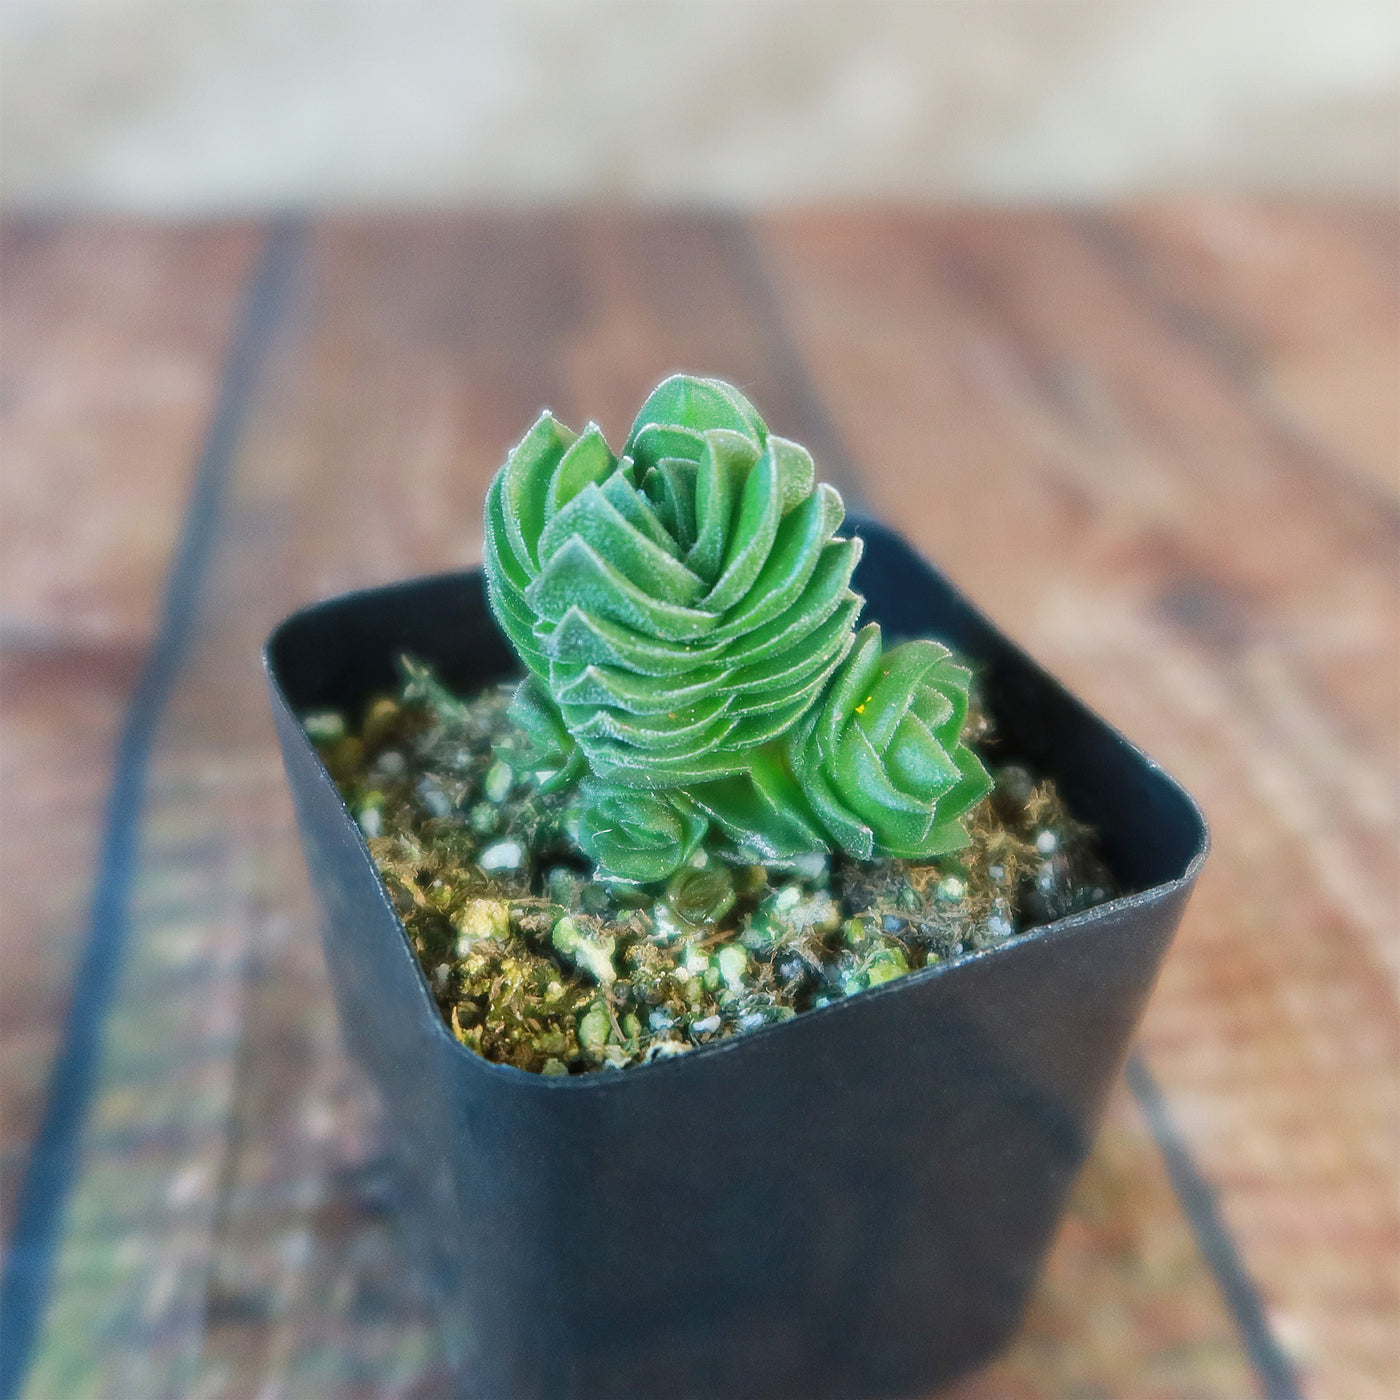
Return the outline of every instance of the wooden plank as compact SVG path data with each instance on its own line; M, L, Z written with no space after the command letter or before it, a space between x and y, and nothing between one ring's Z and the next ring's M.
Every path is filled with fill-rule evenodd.
M316 593L461 562L479 547L479 501L497 456L540 407L537 368L557 361L545 333L556 297L569 295L568 249L552 229L428 220L414 232L353 224L317 230L306 252L289 323L244 436L195 648L163 732L149 803L151 831L139 878L143 913L132 931L132 962L111 1021L109 1054L72 1211L84 1226L63 1239L53 1312L30 1384L35 1393L349 1393L418 1366L425 1324L413 1322L387 1223L355 1196L336 1195L340 1167L365 1156L340 1054L260 675L249 662L279 615ZM169 1029L169 1058L205 1066L182 1105L151 1093L161 1065L141 1059L142 1027L153 1020ZM374 1327L341 1285L397 1289L387 1323ZM224 830L222 858L195 884L203 860L182 832ZM238 1023L238 1037L203 1031L212 1009L216 1026Z
M477 219L331 225L318 231L308 258L296 341L288 346L241 457L211 632L210 653L243 654L282 611L318 593L473 561L479 556L481 504L490 474L545 403L577 426L595 416L618 443L647 388L670 368L697 364L751 378L761 367L760 338L724 265L725 228L701 220ZM273 944L253 936L261 974L247 984L244 1047L210 1293L202 1393L235 1396L282 1388L294 1393L353 1394L363 1384L412 1384L416 1394L446 1393L427 1305L364 1183L375 1179L376 1134L334 1040L328 992L308 916ZM260 763L272 754L258 696L256 735L246 727L247 686L228 673L201 689L214 725ZM273 796L284 850L294 841L284 798Z
M254 227L223 226L175 231L137 224L69 226L35 223L7 227L4 232L4 335L0 348L0 420L6 440L6 468L0 476L0 607L9 639L75 635L111 643L148 639L188 480L205 430L232 316L260 234Z
M9 1239L17 1189L44 1106L44 1093L67 1002L72 965L82 942L115 731L142 658L132 647L66 647L54 653L0 654L0 709L4 716L0 750L0 785L7 797L0 861L0 1023L5 1031L0 1039L0 1239Z
M80 990L97 1026L60 1061L67 1112L75 1128L66 1140L44 1139L50 1174L25 1221L28 1275L44 1286L44 1327L31 1348L22 1303L16 1305L15 1343L28 1365L25 1381L31 1394L172 1396L186 1394L199 1359L209 1241L239 1041L247 930L256 906L261 851L255 838L270 765L222 765L225 748L181 678L191 654L208 655L193 636L199 600L209 589L208 566L229 464L282 309L298 240L283 229L263 241L209 429L164 606L161 630L122 744L118 781L123 800L109 823L115 856L104 858L101 916L93 921L95 983ZM76 1153L82 1170L71 1183L63 1166ZM221 664L247 673L247 658L233 654ZM101 1059L81 1059L96 1045ZM238 802L252 785L251 806Z
M617 442L645 389L672 367L722 374L747 385L776 428L813 442L826 470L844 457L824 397L866 474L856 484L927 544L934 529L958 542L962 523L939 515L931 492L912 511L897 488L927 456L914 414L928 392L945 393L948 439L984 446L961 469L996 475L1006 421L960 384L940 385L939 345L927 339L928 296L891 286L894 307L871 293L861 261L902 260L940 224L912 216L897 239L884 219L827 219L768 228L769 250L795 247L779 286L822 393L805 382L743 229L727 219L589 214L338 221L316 227L239 450L197 640L163 729L154 769L129 963L109 1029L109 1049L32 1394L446 1394L427 1306L385 1214L375 1114L340 1052L255 656L264 631L291 606L327 592L473 561L479 555L481 493L507 448L546 402L576 425L593 415ZM1091 1393L1238 1396L1250 1386L1243 1354L1135 1108L1119 1095L1017 1347L964 1393L1029 1397ZM1033 533L1041 490L1028 467L995 479L1030 496L986 515L986 580L1019 601L1005 554L1008 525ZM934 309L959 313L993 383L1012 353L1040 353L1029 330L1007 331L999 310L950 300ZM1115 635L1086 649L1051 626L1042 641L1092 680ZM1040 585L1055 582L1044 550L1079 541L1057 516L1043 532ZM1049 497L1098 499L1061 464ZM1132 543L1135 492L1122 485L1115 528ZM862 351L895 376L866 381L862 395ZM855 432L871 413L889 422L869 440ZM1140 697L1114 672L1126 718ZM1027 239L1045 222L1018 215L1011 228Z
M618 446L646 392L666 373L681 368L727 376L750 387L774 419L797 431L804 411L734 268L745 257L742 231L729 221L689 217L641 220L596 216L476 216L331 222L316 232L301 312L304 333L282 393L266 404L236 490L265 494L259 528L276 530L285 544L256 598L259 624L302 601L353 586L477 562L481 553L481 504L486 482L545 405L575 427L595 418Z
M749 249L726 221L583 216L566 220L434 219L325 225L315 235L298 304L298 335L284 347L242 454L199 674L192 710L228 742L227 764L262 774L271 752L251 683L212 658L247 653L280 610L317 593L469 561L477 555L481 492L507 447L546 402L576 425L593 415L617 442L644 391L667 370L685 366L745 382L776 424L802 436L820 410L804 393L754 298ZM374 1133L342 1060L330 1050L328 993L293 879L265 896L275 910L295 909L298 928L246 933L256 973L245 987L243 1047L213 1263L201 1393L234 1396L276 1388L320 1394L355 1394L370 1375L414 1376L414 1394L445 1393L419 1297L373 1203ZM1120 1378L1149 1375L1165 1395L1183 1375L1200 1394L1239 1395L1248 1382L1244 1359L1140 1121L1120 1102L1111 1139L1089 1174L1022 1347L998 1375L1027 1395L1067 1394L1086 1379L1113 1394ZM292 842L284 798L263 791L263 850ZM1140 1249L1155 1263L1124 1293Z
M0 1163L0 1238L6 1237L67 1000L74 955L81 942L115 734L154 624L160 585L219 376L222 353L257 235L252 229L225 227L182 232L116 224L81 226L18 225L4 229L3 337L0 341L0 427L7 457L0 481L0 777L6 796L4 839L0 846Z
M1397 962L1395 791L1400 619L1394 585L1397 519L1370 479L1353 481L1269 414L1235 374L1104 248L1094 229L1060 216L994 214L941 217L774 217L765 228L767 255L798 340L878 505L1035 653L1183 779L1205 803L1217 850L1146 1021L1148 1055L1265 1293L1276 1329L1316 1393L1381 1396L1400 1388L1395 1342L1400 1310L1396 1276ZM1305 274L1323 281L1310 302L1314 319L1334 304L1327 257L1312 250ZM1240 343L1268 339L1242 307L1213 310ZM1367 352L1393 372L1393 325Z
M1390 211L1367 207L1276 207L1222 200L1191 200L1103 221L1109 249L1121 257L1123 270L1187 333L1212 350L1225 372L1235 377L1263 414L1273 417L1281 431L1314 446L1333 469L1400 502L1400 397L1397 393L1397 326L1400 322L1400 226Z

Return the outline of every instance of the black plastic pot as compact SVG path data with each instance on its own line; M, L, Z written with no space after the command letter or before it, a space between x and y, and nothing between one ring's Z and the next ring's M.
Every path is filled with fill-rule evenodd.
M414 581L337 599L297 613L275 631L265 652L275 715L314 882L325 910L324 941L347 1045L383 1093L405 1170L405 1205L442 1292L448 1338L462 1394L523 1400L538 1396L904 1396L924 1391L991 1356L1012 1334L1207 848L1202 814L1177 784L1005 640L896 535L869 524L856 586L889 636L936 635L979 662L1001 734L1032 768L1054 777L1075 813L1097 827L1119 885L1138 892L989 951L925 970L787 1022L639 1068L551 1079L486 1062L457 1044L444 1025L356 825L296 717L327 706L352 710L394 682L394 658L408 650L465 692L512 673L514 660L491 621L479 572Z

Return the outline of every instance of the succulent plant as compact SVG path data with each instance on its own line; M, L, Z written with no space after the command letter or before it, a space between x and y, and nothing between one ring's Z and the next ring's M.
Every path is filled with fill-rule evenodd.
M812 458L800 445L771 433L743 394L720 381L676 375L649 395L618 457L593 423L577 435L544 412L490 485L486 510L486 576L493 611L528 671L511 710L530 747L525 761L557 789L581 780L580 842L604 874L637 881L662 880L705 848L730 861L772 861L836 847L864 860L877 855L932 856L964 844L959 817L989 789L990 779L961 739L969 677L937 643L917 642L883 652L878 627L854 632L862 601L849 587L861 542L837 535L845 511L836 489L816 481Z
M708 817L680 790L643 790L587 779L581 788L584 801L580 822L580 842L599 868L641 882L664 880L694 855L708 832Z
M912 641L884 653L878 624L863 628L851 653L822 698L791 731L785 748L802 790L833 839L850 854L869 860L876 852L908 859L928 858L961 848L969 839L959 817L988 791L990 782L982 763L960 739L968 707L969 671L955 662L947 648L931 640Z

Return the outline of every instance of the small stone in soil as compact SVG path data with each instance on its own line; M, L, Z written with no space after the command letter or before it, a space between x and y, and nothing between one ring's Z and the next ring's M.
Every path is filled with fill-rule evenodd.
M502 841L486 848L477 860L482 870L491 872L519 869L525 855L522 846L518 841Z

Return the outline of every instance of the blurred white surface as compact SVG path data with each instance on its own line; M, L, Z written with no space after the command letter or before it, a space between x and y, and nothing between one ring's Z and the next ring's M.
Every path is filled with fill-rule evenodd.
M1393 0L543 0L8 0L0 8L0 194L11 207L197 213L287 206L453 205L473 201L714 201L744 205L858 199L1087 199L1194 189L1393 195L1400 184L1400 6Z

